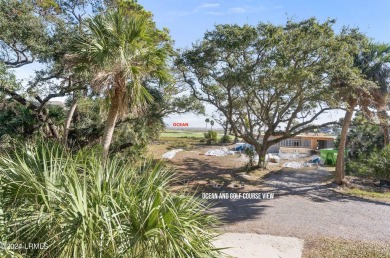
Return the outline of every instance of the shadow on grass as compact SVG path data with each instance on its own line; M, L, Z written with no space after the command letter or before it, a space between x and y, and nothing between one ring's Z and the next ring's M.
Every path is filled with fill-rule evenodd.
M239 190L239 188L236 189L228 187L229 185L242 183L245 185L259 186L259 181L249 180L242 176L243 171L241 167L232 168L228 168L214 164L208 160L202 160L194 158L187 158L186 160L182 160L178 165L173 162L169 162L176 166L178 171L176 175L177 180L176 184L180 184L185 185L188 190L192 192L199 193L206 191L212 191L219 192L228 190L233 192ZM218 188L214 187L218 184Z
M185 160L180 161L180 164L175 164L178 168L176 185L181 185L189 192L194 193L201 198L203 193L215 193L219 195L220 193L255 192L260 192L258 191L246 191L245 189L249 186L259 186L260 181L249 180L243 177L242 176L242 167L232 168L227 168L213 163L208 160L202 160L195 158L188 158ZM244 220L256 219L260 215L261 215L268 206L265 200L241 199L230 199L217 200L207 200L212 206L210 212L218 215L224 223L232 223ZM237 184L238 188L233 188L230 186ZM241 188L241 183L244 183L244 188Z

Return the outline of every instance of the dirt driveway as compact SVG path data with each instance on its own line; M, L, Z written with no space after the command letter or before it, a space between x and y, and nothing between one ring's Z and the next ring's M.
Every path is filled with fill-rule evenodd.
M204 153L211 148L219 147L196 147L190 151L179 152L170 162L177 170L177 177L185 179L183 183L177 187L199 192L267 192L274 193L274 199L268 200L219 200L216 207L211 211L222 215L225 222L221 228L221 232L240 232L266 234L278 236L288 236L309 239L325 237L378 242L390 244L390 203L340 194L336 185L332 184L332 174L324 168L285 169L275 172L270 172L265 179L259 174L247 175L241 171L246 159L238 155L219 157L204 156ZM167 150L162 146L156 146L160 148L152 150L156 157L160 157ZM233 184L245 181L245 187L241 189L234 189ZM222 186L219 190L211 187L214 181L221 182ZM272 169L279 170L280 166Z
M378 242L390 244L390 203L370 200L341 194L335 191L338 187L330 182L331 173L322 168L305 170L286 169L273 173L261 184L276 196L271 200L221 200L213 210L219 214L224 213L224 217L227 223L222 227L222 232L244 232L296 237L304 239L312 238L327 237Z

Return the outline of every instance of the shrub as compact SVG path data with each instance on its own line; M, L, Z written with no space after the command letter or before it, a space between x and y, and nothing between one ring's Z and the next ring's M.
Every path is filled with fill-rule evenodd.
M354 160L349 159L345 164L346 164L346 174L349 175L354 175L366 177L368 176L372 176L372 174L366 163L367 163L367 159L366 158L364 163L363 160L364 159Z
M252 170L253 170L254 166L254 159L255 153L253 149L254 148L245 148L244 152L248 157L249 159L245 166L245 170L248 172Z
M224 135L220 140L221 143L230 143L232 140L230 136L228 135Z
M358 111L352 123L357 125L353 127L349 130L347 137L347 143L346 148L349 149L349 157L353 160L358 160L365 159L369 158L371 153L378 149L382 149L384 146L383 134L380 127L377 125L373 125L367 121L367 120L362 114ZM338 148L340 138L339 134L335 142L335 148Z
M390 145L385 146L382 150L373 152L368 160L367 169L369 169L375 177L379 179L390 180Z
M204 133L204 136L206 139L207 144L211 145L212 144L216 144L218 142L218 138L217 133L216 131L211 131L211 130L206 133Z
M209 230L216 225L217 219L205 213L207 207L203 200L191 196L171 193L168 188L172 178L172 171L161 163L154 165L148 161L137 167L130 163L119 159L111 159L104 163L100 159L100 155L95 155L93 151L74 154L69 153L60 146L41 143L34 147L21 148L12 153L0 157L0 186L2 214L0 220L3 224L3 241L10 243L47 243L47 249L28 249L16 250L25 257L198 257L205 256L218 257L219 253L213 248L211 241L216 235Z

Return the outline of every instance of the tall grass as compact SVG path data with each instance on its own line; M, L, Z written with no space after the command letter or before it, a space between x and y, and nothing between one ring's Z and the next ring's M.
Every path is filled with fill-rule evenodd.
M82 152L72 154L64 150L60 145L41 143L31 147L19 148L11 154L0 156L1 196L3 231L3 241L10 243L40 243L44 249L24 249L15 251L27 257L219 257L218 250L214 249L211 242L216 235L211 231L218 221L215 217L205 214L207 207L203 201L193 196L172 193L167 190L173 174L171 170L162 164L152 164L149 160L137 166L119 159L113 159L102 164L100 157L92 152Z

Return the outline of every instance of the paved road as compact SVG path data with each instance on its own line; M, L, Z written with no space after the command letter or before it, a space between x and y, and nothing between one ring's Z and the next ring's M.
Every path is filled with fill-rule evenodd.
M292 170L275 173L265 180L265 186L275 194L275 200L221 200L214 210L219 213L224 212L224 218L227 222L222 228L222 232L244 232L296 237L305 239L313 237L329 237L390 243L390 203L375 201L343 195L334 191L337 186L329 182L330 173L320 168L309 171Z

